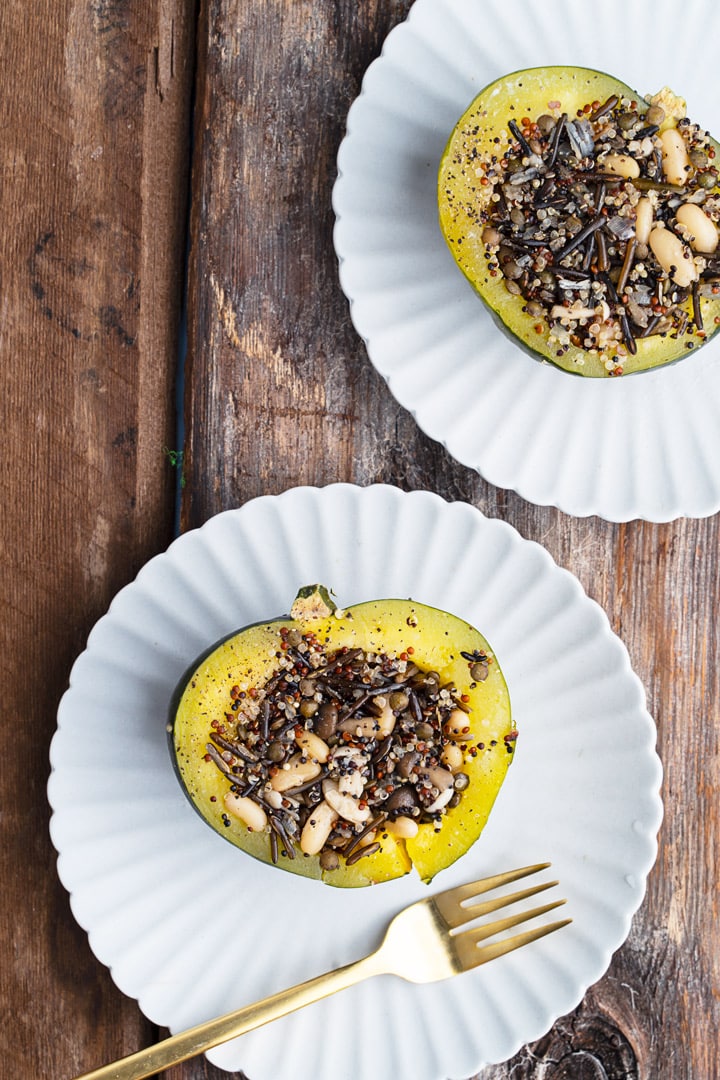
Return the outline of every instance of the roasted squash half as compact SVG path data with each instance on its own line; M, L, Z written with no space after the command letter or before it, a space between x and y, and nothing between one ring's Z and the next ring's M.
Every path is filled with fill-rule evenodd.
M513 756L517 734L513 727L508 690L499 665L485 638L462 618L409 600L374 600L340 612L322 586L302 588L289 616L248 626L215 645L193 665L172 696L168 727L171 753L181 785L195 809L212 828L247 853L292 872L343 887L363 886L401 877L413 867L425 882L465 853L481 833Z
M520 71L500 79L483 89L460 119L450 137L439 168L438 194L440 226L454 259L505 330L526 349L568 371L591 377L626 374L667 364L704 345L720 328L720 255L718 248L720 145L685 115L685 102L667 88L646 99L615 78L595 70L572 67L548 67Z

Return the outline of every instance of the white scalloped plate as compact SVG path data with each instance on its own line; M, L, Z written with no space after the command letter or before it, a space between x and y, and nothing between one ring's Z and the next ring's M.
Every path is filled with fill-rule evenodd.
M201 821L180 791L166 743L166 712L173 687L197 654L234 628L287 611L299 585L320 580L333 589L342 605L377 597L408 597L455 612L486 633L506 673L520 736L512 766L484 834L468 854L434 880L435 890L503 869L551 859L572 925L520 952L442 984L418 987L390 977L376 979L210 1052L211 1061L228 1070L243 1070L255 1080L334 1080L351 1061L353 1080L408 1076L428 1080L471 1075L484 1063L505 1060L579 1003L588 987L604 973L613 951L624 941L656 855L661 771L643 689L603 612L544 549L465 503L448 503L428 492L403 493L394 487L335 485L323 489L299 488L225 512L177 540L118 594L73 668L51 747L51 836L59 853L58 872L95 954L153 1022L178 1030L358 957L375 946L391 914L428 892L415 876L369 889L339 890L259 863L234 848Z
M350 109L333 196L341 284L350 302L352 318L373 362L398 401L414 415L420 427L460 461L497 486L512 489L535 504L552 505L579 517L594 514L615 522L638 518L657 521L706 516L720 510L720 335L696 353L662 369L618 379L594 380L570 375L523 352L497 326L452 259L438 226L436 193L437 167L450 132L469 103L484 86L506 73L527 67L561 64L590 67L609 72L644 94L668 84L687 99L689 116L717 135L720 131L720 95L709 91L720 34L720 5L698 0L691 47L674 32L679 8L669 0L605 0L597 7L571 0L416 0L407 21L390 32L379 58L367 70L360 95Z

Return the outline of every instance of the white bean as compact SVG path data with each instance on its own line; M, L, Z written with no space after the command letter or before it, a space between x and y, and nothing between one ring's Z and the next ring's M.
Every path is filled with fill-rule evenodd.
M682 185L686 182L691 168L687 148L684 140L677 128L668 128L659 135L662 146L662 167L665 178L670 184Z
M362 717L358 718L353 717L343 720L338 726L338 730L342 732L348 732L359 737L370 739L379 736L380 732L378 718L374 717Z
M463 752L457 744L453 743L448 743L442 752L441 759L444 765L453 773L458 771L463 766Z
M698 274L689 248L670 229L656 227L650 232L649 245L663 269L679 287L687 287L697 280Z
M274 809L277 810L281 809L283 804L283 798L282 794L271 787L267 786L264 790L263 794L265 802Z
M412 838L416 836L419 830L418 823L412 818L405 816L400 816L395 819L386 821L383 826L384 830L393 835L403 838Z
M364 738L372 738L376 737L383 738L390 734L394 728L396 720L395 714L390 706L386 704L379 715L375 716L352 717L341 722L339 726L339 731L346 731Z
M448 738L461 741L467 739L470 733L470 728L468 716L461 709L453 709L445 723L443 730L445 734Z
M325 763L328 759L330 749L327 743L314 733L310 731L303 731L300 735L296 736L296 742L304 755L321 763Z
M433 802L426 808L428 813L433 813L445 807L451 800L454 794L454 790L452 785L441 792Z
M378 718L380 737L385 737L392 733L396 722L396 717L389 703L384 703L381 714Z
M341 774L338 780L338 791L343 795L349 795L358 798L361 796L365 785L365 780L361 772L356 770L347 773Z
M241 796L229 791L224 798L224 804L227 811L244 822L251 831L259 832L264 830L268 822L267 816L263 808L250 798Z
M274 790L282 792L311 780L320 775L322 768L319 763L305 758L304 754L298 753L289 759L288 763L278 769L277 773L271 777L270 784Z
M715 252L718 246L719 239L718 228L709 216L698 205L691 203L684 203L678 208L676 215L677 221L687 229L689 234L687 239L691 247L697 252L711 254Z
M570 321L593 318L596 314L596 309L583 306L578 300L577 305L570 308L561 305L554 305L551 310L551 317L554 319Z
M367 805L360 806L358 801L351 796L342 794L334 781L326 780L323 783L323 794L325 799L338 814L343 818L354 823L363 823L369 819L371 811Z
M610 154L600 162L603 171L629 179L633 179L640 176L640 167L637 161L629 155L623 154Z
M377 832L374 828L370 832L366 833L358 843L358 848L362 848L370 846L375 840Z
M338 818L338 813L324 800L313 808L303 828L300 838L300 847L303 853L309 855L316 855L322 850L334 825Z
M648 243L653 221L653 209L651 201L648 198L644 197L639 200L636 209L636 216L635 233L638 243L644 244Z

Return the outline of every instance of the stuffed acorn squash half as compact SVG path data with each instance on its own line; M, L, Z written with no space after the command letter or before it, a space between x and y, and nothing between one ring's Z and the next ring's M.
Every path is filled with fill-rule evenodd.
M521 70L489 85L474 100L453 130L440 165L438 191L440 226L456 262L504 328L526 349L570 372L597 377L646 370L677 360L707 342L720 328L719 143L686 116L685 102L667 88L646 99L612 76L575 66Z
M362 886L397 878L413 867L425 882L465 853L481 833L512 759L516 737L505 680L489 644L474 627L449 613L407 600L375 600L340 612L322 586L302 588L289 616L248 626L215 645L191 667L173 696L168 727L170 748L179 780L192 805L212 828L248 854L292 872L343 887Z

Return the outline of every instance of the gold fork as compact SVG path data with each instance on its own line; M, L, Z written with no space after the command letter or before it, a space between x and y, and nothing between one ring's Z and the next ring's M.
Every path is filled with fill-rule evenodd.
M380 974L394 974L414 983L434 982L471 969L523 946L568 924L570 919L543 924L515 935L481 945L488 939L564 904L564 899L512 914L478 926L460 929L473 920L526 899L559 883L551 881L472 904L467 902L478 896L547 868L550 863L541 863L492 876L456 887L414 903L397 914L390 923L380 947L368 956L215 1019L205 1022L113 1063L79 1076L74 1080L142 1080L220 1044L372 976Z

